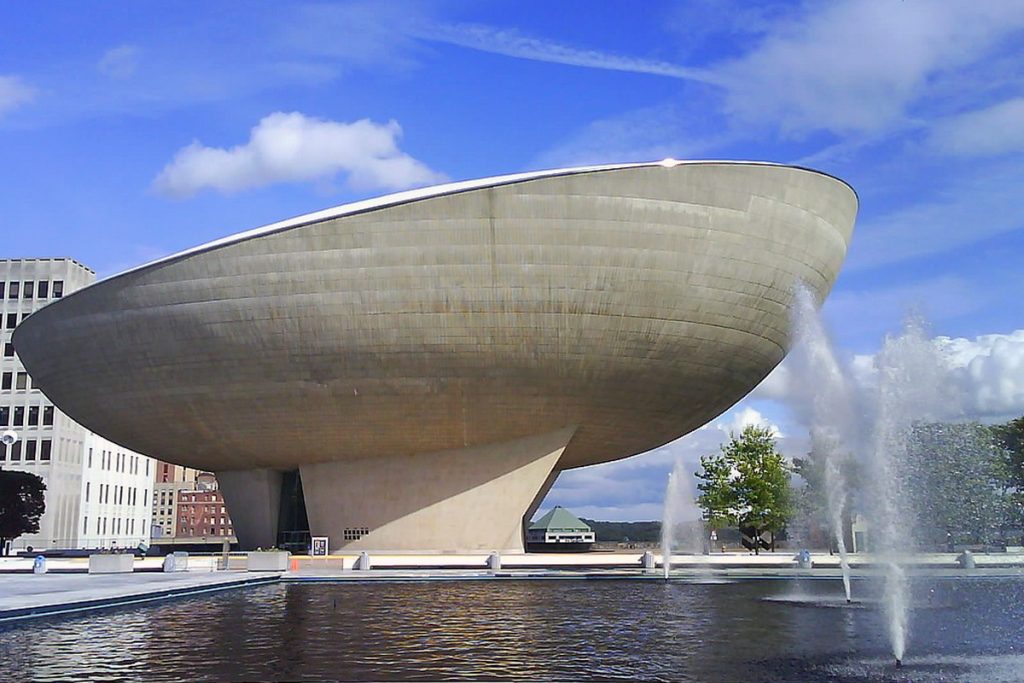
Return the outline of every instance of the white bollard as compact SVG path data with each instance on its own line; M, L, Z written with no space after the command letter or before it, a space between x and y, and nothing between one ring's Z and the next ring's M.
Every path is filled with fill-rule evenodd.
M652 570L656 569L656 565L655 558L654 554L650 551L645 551L642 556L641 560L642 562L642 566L644 570Z
M501 557L500 553L496 552L492 552L488 558L488 568L493 571L501 569Z
M366 571L370 570L371 566L371 561L368 552L362 551L359 556L354 566L354 569L362 571Z
M972 552L968 550L964 550L958 558L958 563L961 569L976 569L976 564L975 559Z

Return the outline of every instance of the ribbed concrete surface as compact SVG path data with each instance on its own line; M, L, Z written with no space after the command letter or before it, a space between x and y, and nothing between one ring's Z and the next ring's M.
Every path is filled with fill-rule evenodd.
M801 278L824 297L844 258L858 203L852 189L833 178L800 168L711 161L668 167L652 165L580 171L430 197L368 212L336 217L179 256L97 284L36 313L16 331L15 342L34 379L59 407L91 429L138 452L204 469L292 468L301 463L415 454L504 441L578 425L577 432L558 465L560 469L625 457L660 445L704 424L751 390L782 358L788 343L788 312L794 283Z

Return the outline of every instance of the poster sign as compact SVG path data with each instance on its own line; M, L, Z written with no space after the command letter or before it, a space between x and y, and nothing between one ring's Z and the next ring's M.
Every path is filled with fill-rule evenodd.
M328 543L329 537L312 537L311 542L311 556L316 557L326 557L328 554Z

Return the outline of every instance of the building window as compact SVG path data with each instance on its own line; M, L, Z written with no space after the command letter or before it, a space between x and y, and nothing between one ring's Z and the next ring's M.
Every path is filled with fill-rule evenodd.
M30 406L28 412L28 426L38 426L39 422L39 406Z
M0 406L0 427L4 427L8 426L9 422L10 414L10 408L7 406Z
M5 328L9 330L15 329L17 325L17 313L6 313L6 319Z
M345 528L343 531L343 540L357 540L370 532L367 527L360 527L358 528Z
M83 516L83 535L88 533L88 520L87 516Z
M64 284L62 280L57 280L53 282L53 293L52 291L53 298L61 298L63 295Z
M5 342L4 347L3 356L6 358L12 358L15 356L14 347L11 342Z
M11 282L8 289L8 299L14 300L19 299L20 295L20 282Z
M39 299L47 299L49 295L49 281L39 281L37 294Z
M19 390L26 390L28 387L28 374L25 372L18 372L16 376L16 381L15 388Z
M0 378L0 389L5 390L12 390L13 372L4 372Z
M52 426L54 423L54 406L44 406L43 411L43 426Z
M13 426L24 426L24 419L25 415L23 406L14 406L14 413Z
M35 461L36 457L37 445L35 440L29 440L25 442L25 461Z
M24 284L23 299L32 299L34 296L34 281L25 281Z
M92 457L93 449L89 447L88 452L88 467L92 468Z
M40 441L40 460L45 461L51 461L52 445L52 441L49 439L44 439Z
M88 502L90 497L91 482L87 482L86 484L85 495L85 501Z

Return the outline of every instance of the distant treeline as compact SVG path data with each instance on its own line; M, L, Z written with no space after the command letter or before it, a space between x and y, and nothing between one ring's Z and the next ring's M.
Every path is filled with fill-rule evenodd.
M597 542L631 542L636 543L659 542L661 534L661 521L630 522L600 521L583 519L595 532ZM716 542L728 544L739 544L739 533L736 527L717 529L716 534ZM784 534L779 538L786 538Z
M661 528L661 521L628 522L600 521L583 519L595 532L597 541L602 542L656 542L660 540Z

